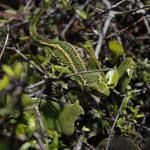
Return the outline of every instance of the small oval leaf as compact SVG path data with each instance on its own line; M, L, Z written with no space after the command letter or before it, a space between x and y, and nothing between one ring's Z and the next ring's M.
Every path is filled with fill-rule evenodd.
M19 78L20 78L20 77L23 72L23 64L21 62L17 62L15 63L14 72L16 77Z
M59 122L59 124L62 130L63 134L68 135L68 136L73 134L74 130L74 123L78 117L82 114L84 114L84 111L82 107L78 104L69 104L65 105L65 106L62 112L60 112L58 120Z
M2 68L4 71L6 73L10 76L12 77L15 76L13 69L9 66L7 65L3 65Z
M7 75L3 75L5 76L1 79L3 80L0 80L0 90L3 90L7 88L10 82L10 80L8 76Z
M109 44L109 49L112 53L118 57L119 56L123 54L124 53L124 49L122 45L119 41L115 40L113 40L109 41L109 42L108 46Z
M118 85L121 93L122 92L123 92L127 89L131 79L133 75L133 68L134 68L136 64L135 63L131 57L129 57L125 59L118 68L117 71L118 69L119 79Z
M117 69L113 69L115 70L111 70L107 72L106 77L106 78L108 82L107 83L109 87L109 88L113 88L117 85L119 77Z
M126 73L128 73L129 76L131 76L132 71L136 64L135 63L131 57L127 57L121 64L118 68L119 79Z

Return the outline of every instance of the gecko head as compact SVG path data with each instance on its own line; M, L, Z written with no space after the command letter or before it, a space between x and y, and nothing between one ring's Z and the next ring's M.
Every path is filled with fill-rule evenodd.
M93 90L106 96L109 96L110 94L110 93L109 89L107 85L102 83L89 83L91 84L87 84L87 87Z
M109 96L110 94L110 93L107 83L105 79L102 75L95 73L97 74L93 74L89 76L87 74L86 79L87 79L86 82L86 87L91 89L102 94L106 96Z

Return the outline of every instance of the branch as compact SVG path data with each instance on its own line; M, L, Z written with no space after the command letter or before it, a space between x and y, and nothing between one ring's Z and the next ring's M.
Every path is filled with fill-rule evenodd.
M8 44L9 34L9 24L7 27L7 34L4 45L1 52L0 57L0 61L2 57L6 48L7 42Z
M65 39L65 35L67 31L70 27L74 21L75 19L79 17L80 16L76 13L69 22L61 33L61 37L64 39ZM82 10L88 5L91 0L88 0L84 3L85 4L81 6L80 9L81 10Z
M97 57L98 59L99 53L100 55L103 40L107 32L109 26L113 17L114 17L114 14L112 10L109 9L111 9L111 7L112 7L110 2L107 0L103 0L103 1L106 6L109 11L110 10L106 19L105 24L104 22L104 26L102 32L103 33L100 33L97 43L95 51L96 58Z
M39 124L40 128L41 131L40 131L42 135L42 138L45 139L45 142L48 147L48 140L46 134L46 132L42 119L39 109L40 108L36 105L35 104L34 111L35 109L36 118ZM39 135L38 138L37 137L40 146L42 150L45 150L45 147Z

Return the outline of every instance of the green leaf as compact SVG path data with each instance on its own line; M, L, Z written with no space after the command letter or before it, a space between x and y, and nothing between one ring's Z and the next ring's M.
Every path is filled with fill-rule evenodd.
M117 69L112 70L108 71L106 75L106 79L108 80L107 85L108 83L109 88L113 88L117 85L119 77Z
M65 105L65 106L62 112L60 112L58 120L63 133L64 133L64 134L69 136L73 134L74 130L74 124L78 117L82 114L84 114L84 111L82 107L78 104L69 104Z
M100 63L96 57L95 54L93 46L93 41L91 40L89 40L84 43L79 45L82 47L83 47L83 48L90 57L90 58L87 65L87 69L91 70L100 69L101 69Z
M68 0L63 0L61 1L66 8L68 6L70 1Z
M37 146L37 142L34 140L26 142L23 144L22 145L20 148L20 150L24 150L35 149Z
M10 82L10 80L8 76L7 75L3 75L5 76L1 79L3 80L0 80L0 90L3 90L7 88Z
M90 130L88 127L84 126L82 129L82 131L87 132L91 131Z
M116 123L118 127L121 127L122 129L122 127L125 123L125 122L124 118L119 118Z
M48 145L48 149L51 150L58 150L59 143L58 140L58 135L56 131L53 132L48 130L47 132L48 132L49 137L53 139L51 144Z
M12 77L15 75L13 70L10 66L6 65L3 65L2 68L6 74Z
M17 125L16 128L16 135L21 138L21 136L24 136L26 132L26 129L29 127L26 125L21 123Z
M33 114L33 110L28 111L30 110L26 111L28 112L24 112L24 116L23 114L22 119L20 122L16 127L16 135L19 137L21 137L25 135L25 134L32 135L33 133L37 128L36 122Z
M113 40L109 41L109 42L108 46L109 44L109 49L112 53L118 57L119 56L123 54L124 53L124 49L122 45L119 41L115 40Z
M48 5L53 1L49 0L44 0L44 4L46 4L46 6L50 6Z
M23 72L23 64L22 66L21 62L16 62L14 68L15 77L19 78Z
M136 118L140 118L144 117L144 114L142 113L140 113L135 116Z
M75 11L80 15L81 18L86 19L88 18L88 15L85 11L81 10L80 11L79 9Z
M149 83L150 81L150 72L144 71L142 71L141 74L144 82L145 82Z
M21 96L21 100L22 104L24 107L25 108L33 107L37 102L33 100L30 96L26 94L22 94Z
M22 41L26 41L30 39L30 37L28 36L23 36L19 37L19 40Z
M2 141L1 139L0 144L0 150L10 150L8 147L8 142Z
M133 74L133 70L135 66L135 63L132 58L129 57L125 59L118 68L119 80L118 84L120 91L120 92L124 92L127 88L129 84Z
M45 128L52 131L57 131L58 133L62 133L60 126L58 122L58 118L59 114L62 109L60 105L58 103L54 102L47 101L45 104L44 103L42 107L41 105L41 113L42 115Z
M146 0L145 3L146 5L150 5L150 0Z
M55 102L47 102L42 106L41 110L43 118L44 125L46 128L47 129L53 131L57 131L58 133L62 133L66 135L70 135L73 134L74 130L74 123L79 116L79 115L84 114L84 111L82 107L78 104L67 104L63 107L65 108L61 108L59 104Z
M127 57L121 64L118 68L117 71L118 69L119 79L126 73L127 73L128 69L133 69L135 67L135 63L131 57Z
M90 7L88 7L84 10L77 9L76 11L80 16L81 18L86 20L86 18L87 20L89 16L90 17L93 13L90 12Z
M10 8L10 9L5 10L5 12L11 14L12 15L16 15L17 13L18 12L14 9Z
M28 133L31 133L32 135L32 133L36 128L37 127L36 124L35 118L33 116L33 111L32 110L24 113L25 117L26 122L27 120L28 128L27 129Z
M123 100L122 111L126 111L126 109L128 105L129 100L132 98L132 95L128 94Z

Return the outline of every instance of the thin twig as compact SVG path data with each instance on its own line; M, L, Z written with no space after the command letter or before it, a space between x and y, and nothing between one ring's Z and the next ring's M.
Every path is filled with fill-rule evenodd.
M117 121L119 117L123 106L124 100L123 100L118 111L114 122L111 129L108 139L106 147L106 150L108 150L111 140L115 126Z
M60 33L62 34L60 34L63 39L65 39L65 35L67 31L70 27L76 18L76 14L69 22L65 27L63 31Z
M7 27L7 34L4 45L1 52L0 57L0 61L5 51L7 43L8 43L9 35L9 24Z
M117 8L117 7L126 1L128 0L123 0L121 1L120 1L112 6L111 8L114 9L112 8Z
M112 7L111 2L110 4L109 0L102 0L105 5L106 5L107 9L111 9Z
M84 134L82 132L81 134L78 138L76 142L74 147L71 149L76 150L81 150L82 149L82 145L84 138Z
M45 147L42 141L41 136L37 133L35 133L33 134L36 139L38 144L39 144L40 150L45 150Z
M36 118L40 126L41 132L43 139L45 139L46 146L47 144L48 146L48 140L46 135L45 137L46 133L46 132L42 119L39 109L40 108L36 105L35 104L34 108L36 116ZM41 145L44 149L42 150L46 150L45 149L44 147L45 147L42 141L40 142L42 142Z
M23 11L23 14L27 14L25 13L28 12L33 6L33 0L30 0L26 1L26 4Z
M6 49L9 49L14 51L21 56L24 60L28 62L42 74L46 74L47 77L49 77L49 76L46 71L45 73L44 70L37 65L35 64L28 58L23 54L21 52L19 48L11 47L6 47Z
M129 101L133 93L137 93L136 94L141 92L143 90L134 90L136 91L128 92L127 96L126 94L124 95L120 95L124 97L121 103L116 116L113 124L111 128L107 143L106 148L106 150L108 150L111 140L114 130L116 123L121 113L124 102L128 100Z
M19 22L15 24L15 23L9 27L10 30L15 29L13 28L18 27L25 24L29 23L29 20L23 20ZM7 30L6 27L2 26L0 26L0 31L6 31ZM7 23L7 24L12 23L10 22L14 20L12 20L8 22Z
M149 35L150 33L150 28L149 23L146 17L147 16L143 16L145 25L147 29L148 33ZM138 0L138 3L140 8L144 7L144 4L140 1L142 0ZM146 13L146 11L144 9L144 13Z
M45 80L43 80L41 81L36 83L28 86L27 88L26 86L26 90L34 88L41 85L45 83Z
M62 34L60 34L63 39L65 39L65 35L67 31L70 27L71 26L75 19L79 17L79 14L76 13L69 22L61 33ZM91 0L87 0L84 4L84 6L83 4L80 8L80 10L82 10L88 5Z
M123 105L126 100L126 98L128 98L130 97L126 97L124 98L123 98L122 102L119 108L116 116L113 124L111 128L110 132L107 143L106 148L106 150L108 150L111 140L114 130L116 123L121 113Z
M98 58L99 54L100 54L103 40L104 39L107 32L109 26L113 17L115 17L115 15L120 15L128 13L132 13L142 9L145 9L150 7L150 5L146 5L142 7L134 9L127 11L122 12L116 11L111 10L115 8L119 5L124 2L124 0L120 3L114 4L116 5L111 6L111 3L107 0L103 0L103 1L105 4L107 8L106 12L102 12L103 15L104 13L108 12L108 14L105 22L104 25L102 32L102 33L99 34L99 36L96 47L95 52L96 57ZM148 24L148 20L147 22L146 17L144 20L149 34L150 30L150 28ZM116 35L116 34L117 33L113 34Z
M123 45L120 37L118 33L118 30L115 23L113 23L112 26L113 27L116 34L117 39L121 44L122 45Z
M131 13L136 13L134 12L139 13L144 13L138 10L146 9L150 8L150 5L145 5L142 7L133 9L125 11L120 11L122 12L118 11L114 11L114 14L117 15L121 15ZM97 8L96 10L100 12L101 12L100 16L105 14L112 10L115 10L113 9L117 7L113 7L114 5L109 9L108 9L105 11L104 11L101 9Z
M114 17L114 14L112 10L110 10L108 14L105 22L104 25L102 32L102 33L99 34L99 36L96 47L95 52L96 57L98 58L99 54L100 54L103 40L107 32L109 26L113 17ZM104 4L106 5L107 9L110 9L111 7L111 3L107 0L103 0Z
M150 26L148 21L146 17L144 15L144 22L148 32L149 35L150 33Z
M129 26L126 27L120 30L119 30L117 34L119 34L119 35L123 33L130 28L136 25L142 21L143 20L143 16L140 18L135 22ZM117 35L115 34L117 33L113 33L111 34L107 36L106 35L106 39L110 38Z
M36 115L36 118L39 123L40 127L41 127L41 131L44 132L45 132L44 124L43 123L39 109L37 105L34 106L34 107Z

